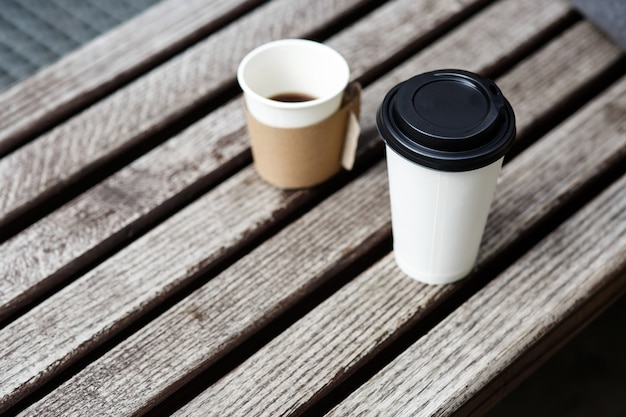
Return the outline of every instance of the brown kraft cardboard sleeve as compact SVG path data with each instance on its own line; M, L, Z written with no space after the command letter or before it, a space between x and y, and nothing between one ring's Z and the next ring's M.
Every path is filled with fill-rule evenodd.
M339 110L321 122L301 128L279 128L266 125L257 120L245 110L255 168L261 177L267 182L280 188L290 189L311 187L329 179L341 169L341 164L351 112L358 119L360 111L360 98L361 88L359 82L351 82L345 90L342 104ZM356 151L352 145L352 152Z

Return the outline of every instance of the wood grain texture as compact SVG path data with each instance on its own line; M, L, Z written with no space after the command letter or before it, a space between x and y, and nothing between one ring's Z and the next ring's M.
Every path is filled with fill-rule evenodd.
M512 176L500 179L496 196L488 222L494 226L485 228L485 234L479 257L487 259L496 251L496 240L512 241L528 233L533 223L538 223L540 219L554 213L562 201L570 199L590 181L597 178L605 169L622 161L626 152L626 116L626 99L626 80L623 79L597 99L591 102L534 146L534 152L524 152L512 161L508 170ZM550 174L545 174L540 170L527 168L531 166L539 167L543 165L551 165ZM519 223L509 221L513 218L520 219ZM512 187L508 185L507 181L513 181ZM516 186L520 190L513 190Z
M36 410L28 410L25 414L42 415L78 414L83 409L99 415L131 415L154 402L163 391L171 388L173 377L185 378L199 370L201 365L208 366L204 351L211 351L215 360L322 282L368 247L368 242L377 241L377 234L389 221L387 208L375 193L361 193L365 186L383 190L385 180L384 167L380 164L376 169L355 181L352 187L338 192L336 199L328 200L287 227L202 287L193 298L187 299L153 322L162 330L157 333L141 332L132 336L134 350L119 349L106 358L115 369L114 374L124 373L130 379L120 379L104 384L116 394L99 397L95 391L89 395L94 401L88 404L84 400L54 402ZM20 356L19 360L11 354L0 363L0 368L19 362L20 375L24 375L25 348L9 344L7 350ZM100 374L85 374L90 382L79 384L87 389L113 376L110 366L103 366ZM167 233L167 240L206 253L208 242L188 242L189 236L173 237ZM119 304L105 314L119 317L120 309L127 309L141 300L136 300L138 288L124 289L135 294L124 295L126 306ZM189 230L205 230L204 222L216 222L216 218L206 219L198 213L196 217L197 224L183 226ZM156 259L140 261L146 267L160 271L164 268ZM145 243L156 258L160 254L154 249L156 238L146 235ZM172 346L186 346L181 356L176 359L169 355ZM229 191L249 199L251 189L241 193L240 187L232 187ZM151 357L159 366L151 367L135 359ZM9 331L22 333L25 329L21 319ZM59 339L58 351L68 351L68 343ZM200 233L206 241L217 235L207 232ZM182 272L165 271L158 274L164 277ZM175 271L184 261L180 256L176 258ZM120 265L120 259L111 262L107 269ZM156 284L151 276L150 292L155 290ZM76 318L62 320L76 326ZM66 395L79 394L71 386ZM101 299L110 299L112 294L99 294ZM97 295L92 281L90 294ZM102 284L105 278L93 276ZM134 372L126 373L125 368L132 368ZM223 237L215 244L224 244ZM9 381L4 380L0 386L4 387ZM230 216L236 221L244 218ZM29 318L30 326L37 325ZM87 285L88 278L79 285ZM171 342L164 343L163 336ZM139 389L129 395L129 390ZM104 310L98 307L98 315Z
M626 193L626 176L551 234L526 255L456 310L332 411L328 416L396 415L444 416L455 415L478 415L485 402L507 391L512 383L523 374L527 366L536 366L545 355L574 336L581 326L606 308L626 290Z
M265 416L295 414L329 391L405 331L408 326L420 320L433 308L465 283L434 287L421 284L406 278L389 255L256 353L232 372L208 388L180 411L177 415L227 415L241 411L245 415ZM485 240L491 252L482 251L474 274L478 274L489 259L503 253L516 239L507 231L529 229L542 218L535 213L546 213L567 200L567 195L595 176L605 166L610 164L611 153L615 152L617 160L626 156L626 117L606 124L606 117L615 105L625 105L626 78L619 85L557 131L526 151L520 158L505 166L493 209ZM412 381L438 374L439 369L428 367L426 360L421 367L408 364L409 358L402 364L421 374ZM517 215L515 204L531 193L538 194L543 198L523 202L525 209L536 216ZM596 135L589 147L612 141L612 149L602 149L590 154L586 143L591 130ZM367 410L364 415L387 413L386 404L381 398L383 405ZM626 250L626 240L622 240L623 245L612 261L626 265L622 258ZM560 167L575 164L582 172L572 175ZM396 389L391 378L383 382L390 391L379 394L382 398ZM516 311L509 303L502 303L498 311ZM568 255L558 255L561 263L572 261ZM546 164L544 158L559 159L559 164ZM363 410L359 408L343 414L352 416ZM436 340L430 344L432 351L439 351ZM409 408L405 415L423 415ZM626 205L626 193L622 192L621 206ZM369 393L355 400L355 404L368 397ZM446 398L446 392L441 392L434 397ZM588 157L583 164L579 159L586 153ZM450 340L457 340L459 335L449 335ZM564 152L564 148L573 148L578 151ZM433 399L424 396L425 403ZM594 115L590 121L585 115ZM580 128L594 125L588 130ZM378 385L373 381L372 390ZM550 185L544 182L550 177Z
M37 139L0 160L0 187L3 191L3 197L0 201L0 227L26 210L44 201L88 173L96 169L148 137L212 95L216 96L226 87L233 84L237 66L246 53L260 44L276 38L305 36L358 6L360 0L322 0L311 3L305 0L276 0L259 7L181 54Z
M589 84L603 72L615 65L624 55L623 51L590 23L584 19L565 31L558 42L551 42L539 51L536 58L524 61L502 76L498 81L498 85L506 97L512 96L511 104L516 112L517 136L525 136L528 130L543 122L548 117L569 101L582 88L572 88L572 83L581 86ZM560 95L544 102L537 103L530 96L539 94L546 95L544 91L559 91Z
M104 181L0 246L0 252L10 254L7 261L0 265L0 275L8 277L0 288L0 318L57 284L98 254L126 239L140 224L193 185L200 187L245 156L248 149L248 141L245 131L245 119L241 110L241 104L237 99L221 107L188 129ZM329 44L341 51L352 67L352 76L356 78L412 43L428 36L435 26L466 12L477 2L465 2L461 8L455 0L439 1L424 10L416 8L413 0L400 0L386 4L352 26L334 36ZM387 34L378 38L376 45L381 48L377 52L366 50L360 53L359 47L366 32ZM411 17L414 24L418 26L410 35L402 31L390 31L397 16Z
M207 183L215 182L213 177L240 159L246 159L247 140L240 101L234 101L217 110L204 119L118 172L4 243L0 245L0 251L4 256L0 269L0 275L5 277L0 288L0 318L5 317L18 308L62 282L96 258L133 238L144 222L168 210L171 203Z
M204 415L209 416L239 415L254 416L278 416L297 415L313 401L328 392L392 341L406 328L420 319L445 297L446 287L425 285L399 274L391 253L375 266L359 276L307 315L261 349L232 372L228 374L174 414L178 416Z
M352 74L367 74L377 67L370 62L371 57L383 56L387 59L395 57L407 50L414 50L442 31L442 27L446 28L462 19L477 9L490 2L483 0L460 0L456 1L446 0L442 1L426 0L415 1L405 0L398 0L385 3L374 12L365 16L348 29L330 38L326 43L347 57Z
M337 253L347 250L343 240L332 232L338 227L340 234L347 230L336 225L336 215L358 220L358 234L376 236L389 233L387 214L383 212L382 217L361 217L375 208L387 208L387 189L383 163L350 185L302 218L301 222L313 222L318 225L308 235L308 244L325 248L323 254L296 257L308 261L299 274L292 271L293 266L272 259L272 253L286 250L285 258L296 259L288 253L296 248L292 242L304 235L299 229L288 228L190 296L174 308L124 342L26 412L29 416L52 410L58 412L76 411L82 407L111 407L108 398L137 407L144 403L152 404L159 396L171 391L217 360L239 340L265 323L279 310L303 296L307 290L300 289L285 293L283 279L297 281L297 285L303 285L301 280L337 261L325 251L330 238ZM352 283L279 338L242 367L211 388L189 406L188 413L225 415L246 408L246 415L274 415L299 409L332 387L402 332L455 287L424 287L402 277L391 257L387 257L363 277ZM537 199L537 204L546 206L564 204L567 199L561 198L586 179L571 181L561 178L565 173L550 164L536 164L534 156L548 152L577 162L580 154L561 153L563 146L572 146L568 131L560 135L556 134L527 151L533 155L525 159L517 159L506 167L501 185L511 192L523 194L527 188L556 198ZM590 178L610 162L611 155L623 154L626 148L623 138L613 134L613 129L621 129L622 125L618 123L603 131L595 140L613 142L613 149L595 154L580 169ZM255 264L254 275L271 277L273 285L269 293L262 290L248 291L239 279L250 279L249 263ZM255 383L256 401L243 404L233 392L238 386L245 391L248 383ZM602 105L592 106L587 112L601 114L622 90L618 90L601 99ZM509 212L500 223L489 222L489 227L498 230L509 228L509 223L517 223L518 218ZM498 232L489 234L500 254L514 241L500 240ZM90 400L83 400L92 385L112 387L110 391L103 390ZM538 217L519 217L519 228L529 228L542 219ZM530 184L518 174L522 171L536 171L538 180ZM542 187L541 179L555 174L553 179L562 189ZM407 287L397 286L389 293L389 271L394 273L393 282L405 282ZM326 316L330 319L340 316L345 322L332 321L333 326L325 326L326 320L316 325L319 319ZM291 372L267 373L270 368L282 369L293 361ZM376 199L371 202L361 202L364 188ZM191 324L185 314L196 315L203 325ZM118 367L122 357L134 366L125 370ZM545 213L544 207L533 206L528 208L532 213ZM407 305L401 301L415 295L416 303ZM348 309L334 312L327 310L338 304ZM571 141L586 141L585 131ZM510 210L509 205L495 205L495 210ZM368 328L364 329L357 317L368 321ZM378 231L363 231L363 227L380 227ZM344 334L342 325L349 327L354 333ZM301 334L308 332L314 336L302 340ZM239 314L246 314L246 320L234 319ZM599 126L603 116L592 122ZM544 96L535 96L535 100L543 100ZM227 288L222 280L231 281ZM347 246L357 247L358 241ZM488 260L482 255L481 264ZM355 341L347 346L346 340Z
M182 48L201 33L206 35L240 8L249 7L257 1L243 0L225 2L218 0L193 0L182 3L176 0L168 0L160 3L99 37L8 90L0 95L0 106L3 110L0 119L0 155L19 145L34 132L40 130L42 124L49 125L79 109L86 102L111 90L174 51Z
M8 325L0 331L0 410L10 405L139 316L146 310L214 264L262 229L262 225L280 217L280 207L288 205L293 194L285 193L259 181L253 169L247 169L237 176L215 188L211 193L186 208L129 246ZM221 302L229 303L225 297Z

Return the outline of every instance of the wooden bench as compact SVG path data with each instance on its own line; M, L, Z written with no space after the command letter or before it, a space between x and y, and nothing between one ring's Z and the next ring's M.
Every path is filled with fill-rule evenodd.
M480 415L625 292L626 284L626 58L620 49L572 11L566 0L366 1L287 0L222 2L197 0L184 7L174 0L165 1L0 95L0 138L0 185L5 192L0 204L0 274L0 412L28 415L301 415ZM450 286L427 286L403 276L393 261L384 152L374 124L375 111L387 90L416 73L444 67L464 68L494 78L516 110L518 137L501 175L476 268L469 278ZM253 170L235 73L239 61L251 49L271 39L305 37L322 40L346 56L354 78L363 84L361 134L355 169L313 189L287 192L266 185Z

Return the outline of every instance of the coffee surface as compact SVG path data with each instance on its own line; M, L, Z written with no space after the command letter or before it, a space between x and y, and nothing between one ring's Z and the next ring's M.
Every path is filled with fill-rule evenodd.
M307 94L295 92L288 92L286 93L281 93L270 97L270 99L283 102L301 102L313 100L316 98L312 96Z

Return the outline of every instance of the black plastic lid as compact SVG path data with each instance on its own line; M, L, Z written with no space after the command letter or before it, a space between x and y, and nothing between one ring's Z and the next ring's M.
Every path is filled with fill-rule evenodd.
M511 147L515 134L515 118L512 108L493 81L463 70L438 70L416 76L394 87L386 96L377 113L377 126L382 139L397 153L414 162L435 169L447 171L466 171L481 168L501 158Z

